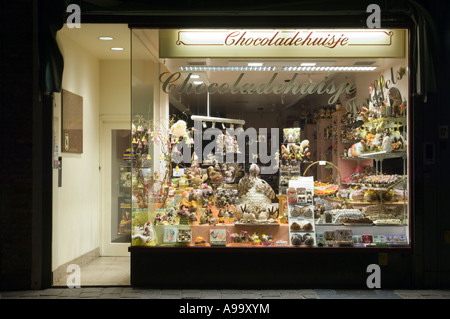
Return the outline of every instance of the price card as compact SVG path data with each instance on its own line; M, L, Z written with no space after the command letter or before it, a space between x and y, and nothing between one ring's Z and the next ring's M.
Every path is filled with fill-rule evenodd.
M173 175L171 176L176 177L182 177L180 176L184 175L184 169L182 168L177 169L179 170L173 169Z

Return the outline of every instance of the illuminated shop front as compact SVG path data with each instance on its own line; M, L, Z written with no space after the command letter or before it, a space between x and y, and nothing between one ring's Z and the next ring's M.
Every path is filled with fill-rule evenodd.
M178 262L187 271L164 282L168 285L221 285L258 282L253 268L287 272L295 283L306 284L328 282L349 263L356 258L362 264L378 263L379 257L391 252L406 260L411 250L411 187L409 145L411 138L409 104L410 100L409 31L405 29L161 29L132 28L132 66L131 191L132 195L131 256L132 284L160 284L162 280L145 274L151 267L175 269ZM322 272L321 279L302 279L288 269L295 264L305 273L305 267ZM214 266L219 273L236 266L243 270L232 279L214 274ZM266 278L265 285L287 285L289 281ZM367 275L363 268L349 283ZM333 262L338 263L332 272L329 268Z
M382 28L370 24L372 1L299 1L287 3L264 1L240 3L109 1L86 0L68 7L68 2L5 3L5 21L16 33L4 33L5 54L3 90L3 186L1 246L2 289L35 289L67 284L68 265L83 266L99 256L123 257L131 274L131 286L172 287L222 287L367 288L371 273L378 270L383 288L426 288L447 286L450 278L448 196L448 73L448 19L443 19L447 8L443 1L383 1L377 16ZM77 111L72 118L66 116L71 104ZM75 17L81 28L69 28ZM65 104L64 94L68 92L72 103Z

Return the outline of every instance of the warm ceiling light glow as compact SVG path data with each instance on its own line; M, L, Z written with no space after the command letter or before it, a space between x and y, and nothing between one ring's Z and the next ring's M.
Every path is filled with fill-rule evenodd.
M200 76L196 74L192 74L191 77L193 79L198 79L199 77Z
M247 64L249 65L247 66L252 67L259 67L263 66L263 63L252 62Z
M107 41L115 39L112 37L106 36L102 36L97 39L102 40L103 40Z
M349 66L321 67L303 67L305 66L299 67L294 67L290 66L292 67L282 67L281 70L284 71L373 71L377 69L377 67L372 67L374 66L368 67L359 67Z
M201 66L184 66L186 67L181 67L179 68L183 71L274 71L276 67L253 67L249 66L245 67L223 67Z
M303 62L305 63L301 63L301 66L307 67L311 67L316 66L316 63L312 62Z
M122 47L112 47L111 50L116 51L122 51L125 49Z
M197 85L205 83L202 81L194 81L193 83Z

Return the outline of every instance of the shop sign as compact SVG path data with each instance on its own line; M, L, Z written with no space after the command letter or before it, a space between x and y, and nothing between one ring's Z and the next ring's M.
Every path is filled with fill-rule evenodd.
M159 33L159 52L160 58L187 58L242 57L256 58L260 57L273 58L303 58L310 57L314 58L331 57L405 57L405 50L406 30L402 29L389 30L379 29L364 29L296 30L189 30L161 29Z
M287 94L301 95L308 94L326 94L330 95L328 102L331 105L336 103L342 93L351 94L356 87L354 83L343 82L338 84L333 81L327 82L322 81L318 83L308 81L303 83L297 82L298 73L294 73L291 79L287 82L277 82L278 73L274 73L269 81L258 84L251 82L245 82L245 72L239 74L234 82L230 83L226 82L222 83L211 83L208 85L204 83L198 84L192 84L191 79L192 73L190 73L180 82L182 78L180 72L171 73L165 72L160 75L159 79L162 85L163 92L169 94L177 95L185 93L188 94L202 94L207 92L211 94L278 94L276 95Z

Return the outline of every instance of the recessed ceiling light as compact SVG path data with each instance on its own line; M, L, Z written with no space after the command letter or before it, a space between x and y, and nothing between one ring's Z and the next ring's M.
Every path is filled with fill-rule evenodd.
M312 62L303 62L305 63L301 63L301 66L307 67L316 66L316 63Z
M254 62L252 63L248 63L248 66L251 67L259 67L263 66L263 63L258 63Z
M193 83L197 85L205 83L202 81L194 81Z
M125 49L122 47L112 47L111 50L116 51L122 51Z
M198 79L199 77L200 76L196 74L192 74L191 77L193 79Z
M102 40L103 40L107 41L115 39L112 37L106 36L102 36L97 39Z

